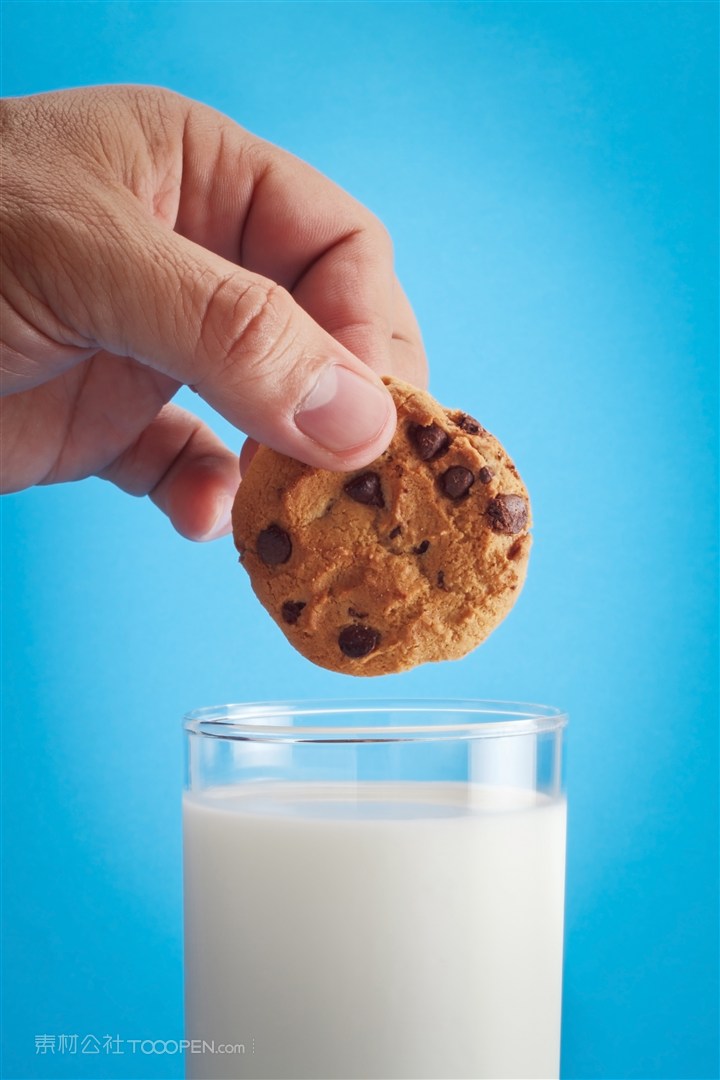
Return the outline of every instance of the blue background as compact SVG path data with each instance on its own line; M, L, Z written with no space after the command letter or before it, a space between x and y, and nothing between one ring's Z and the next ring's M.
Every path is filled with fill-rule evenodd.
M187 708L230 700L341 695L478 696L548 701L570 710L570 819L563 1075L574 1078L713 1078L718 1076L716 539L717 183L717 6L712 3L5 3L3 7L3 94L17 95L81 84L128 81L163 84L205 101L308 160L373 208L395 239L398 270L419 316L432 366L432 389L444 404L466 408L507 444L534 496L536 542L528 584L511 618L470 658L368 683L317 670L295 654L252 596L229 539L197 547L176 536L154 508L96 480L10 496L3 501L4 678L3 708L5 1077L180 1077L181 1061L169 1056L35 1054L36 1034L181 1038L180 716ZM241 436L214 420L232 447Z

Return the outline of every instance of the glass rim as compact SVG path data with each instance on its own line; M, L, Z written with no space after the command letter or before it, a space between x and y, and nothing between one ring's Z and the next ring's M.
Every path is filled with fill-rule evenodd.
M183 718L183 728L188 735L249 742L296 743L373 743L513 737L561 731L568 723L568 713L558 708L533 703L479 699L406 698L364 699L325 699L258 701L205 707L188 711ZM383 714L397 717L407 714L428 714L429 722L377 724L364 723L342 724L342 716L367 717ZM335 717L335 723L311 723L312 719ZM442 714L443 720L432 724L432 714Z

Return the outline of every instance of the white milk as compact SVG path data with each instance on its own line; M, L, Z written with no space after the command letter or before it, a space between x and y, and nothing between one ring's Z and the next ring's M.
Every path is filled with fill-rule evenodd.
M219 789L185 799L186 992L187 1040L205 1040L216 1052L187 1052L187 1076L199 1080L254 1078L331 1080L408 1078L545 1080L558 1077L566 814L564 802L518 790L440 783L280 784L265 782L239 789ZM238 1045L235 1053L218 1053L219 1044Z

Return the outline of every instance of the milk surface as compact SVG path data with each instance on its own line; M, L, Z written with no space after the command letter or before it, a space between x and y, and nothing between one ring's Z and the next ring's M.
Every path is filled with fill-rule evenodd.
M186 1040L197 1040L185 1059L191 1080L241 1080L247 1078L334 1080L469 1078L476 1080L547 1080L558 1077L566 814L564 802L526 791L444 783L307 784L264 782L185 796ZM220 1045L238 1048L221 1054Z

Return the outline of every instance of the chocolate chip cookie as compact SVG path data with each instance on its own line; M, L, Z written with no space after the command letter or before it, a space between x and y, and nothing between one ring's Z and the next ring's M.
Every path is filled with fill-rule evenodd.
M255 592L297 650L317 665L347 674L371 676L402 671L422 663L462 657L483 641L509 612L524 582L531 542L529 498L516 469L497 440L467 413L443 408L430 395L392 378L384 379L398 408L397 431L387 451L366 468L351 474L315 469L266 448L259 448L243 480L233 508L234 540Z

